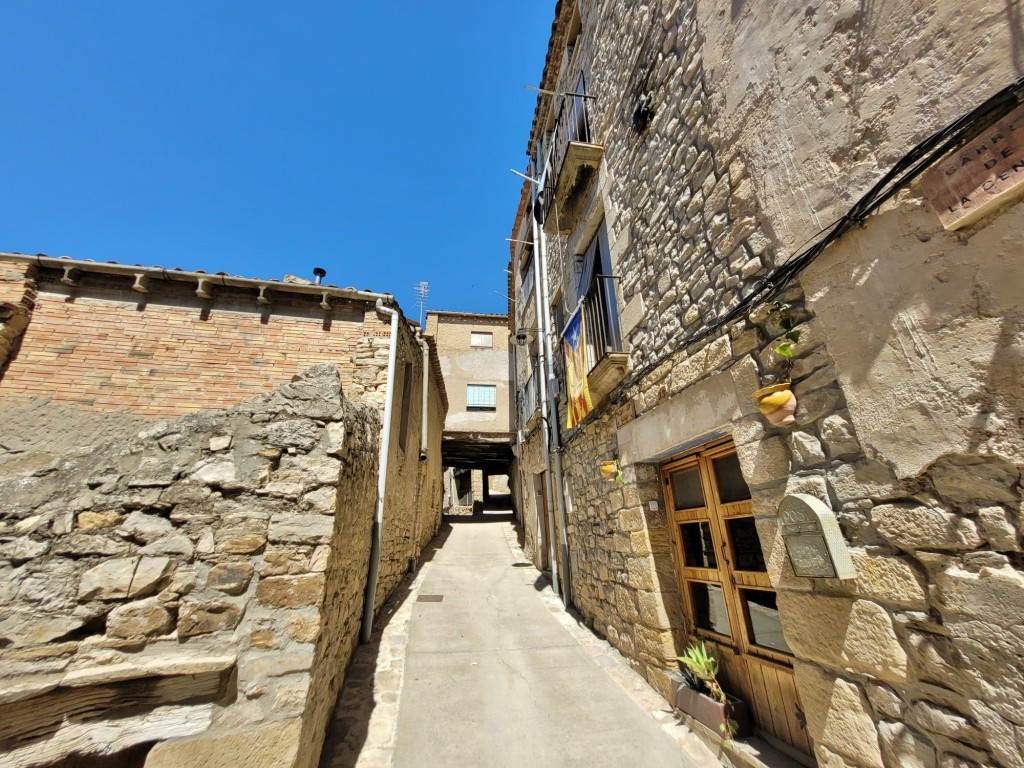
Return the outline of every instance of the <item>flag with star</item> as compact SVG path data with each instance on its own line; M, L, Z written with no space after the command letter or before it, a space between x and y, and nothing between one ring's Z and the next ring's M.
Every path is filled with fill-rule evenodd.
M587 380L586 343L584 312L582 303L567 324L563 336L563 344L567 381L567 428L573 429L593 408Z

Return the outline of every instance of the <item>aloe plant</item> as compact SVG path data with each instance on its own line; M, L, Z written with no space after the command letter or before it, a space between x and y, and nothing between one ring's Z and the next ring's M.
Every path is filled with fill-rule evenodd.
M705 686L712 697L721 703L727 703L726 695L717 680L718 662L716 658L708 652L702 640L699 640L688 648L685 655L678 657L679 661L684 664L690 673Z
M688 648L684 656L676 657L686 668L689 673L705 687L712 698L726 706L726 720L718 726L726 739L731 739L736 733L738 726L735 720L728 716L730 703L717 678L719 667L718 661L707 649L702 640L698 640Z

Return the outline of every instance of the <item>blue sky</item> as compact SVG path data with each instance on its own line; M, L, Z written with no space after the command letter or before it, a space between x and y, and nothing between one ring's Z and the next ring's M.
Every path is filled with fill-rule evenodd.
M430 281L428 308L503 313L509 235L521 184L507 169L521 168L536 96L522 87L539 83L555 2L344 2L263 2L35 1L0 5L0 250L197 269L268 278L290 272L308 277L315 265L328 269L327 282L394 293L409 316L415 317L414 283Z

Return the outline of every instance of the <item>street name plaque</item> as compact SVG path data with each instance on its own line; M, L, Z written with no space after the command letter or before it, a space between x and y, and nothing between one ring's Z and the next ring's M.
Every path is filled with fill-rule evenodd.
M945 230L955 230L975 222L996 206L1014 199L1024 192L1024 107L1022 105L967 144L932 167L922 178L924 194L936 211Z
M856 573L848 548L832 510L817 498L806 494L790 494L783 498L779 506L779 517L783 537L794 572L797 576L808 578L828 578L855 579Z

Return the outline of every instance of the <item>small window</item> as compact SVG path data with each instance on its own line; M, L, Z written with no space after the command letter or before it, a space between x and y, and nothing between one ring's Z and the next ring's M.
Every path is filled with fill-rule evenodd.
M740 590L741 597L747 614L753 643L773 650L788 654L793 653L785 639L777 606L776 594L772 591L762 590Z
M705 506L705 501L701 485L699 469L695 466L672 473L671 480L675 510L701 508Z
M480 348L492 348L493 344L493 340L492 333L488 332L471 332L470 345L471 347Z
M688 567L718 569L714 543L708 521L680 524L684 555L684 565Z
M690 582L691 597L694 609L694 622L698 628L708 630L722 635L729 636L731 631L723 590L720 585L711 583Z
M481 385L471 384L467 386L467 410L474 411L496 411L496 385Z

